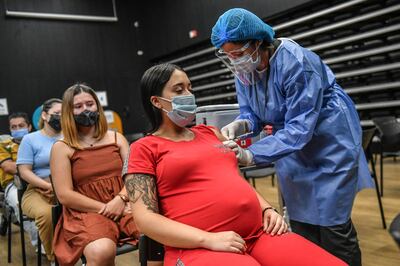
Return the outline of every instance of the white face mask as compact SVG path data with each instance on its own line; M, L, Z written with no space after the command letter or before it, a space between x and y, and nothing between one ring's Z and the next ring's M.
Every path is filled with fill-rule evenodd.
M262 42L260 42L256 47L255 51L250 54L246 54L239 58L235 59L225 55L221 55L221 52L215 53L222 61L232 72L241 83L245 85L249 85L254 84L255 80L254 73L257 69L261 62L261 58L258 50ZM256 59L252 60L256 52ZM243 48L247 49L247 43ZM241 50L243 49L238 49Z

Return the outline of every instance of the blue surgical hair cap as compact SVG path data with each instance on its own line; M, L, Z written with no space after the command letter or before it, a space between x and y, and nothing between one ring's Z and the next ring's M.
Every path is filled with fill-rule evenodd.
M243 41L248 40L265 40L268 42L272 42L275 33L271 26L265 23L258 17L254 14L247 10L240 8L234 8L227 11L221 15L212 29L211 38L211 42L215 47L219 48L227 42Z

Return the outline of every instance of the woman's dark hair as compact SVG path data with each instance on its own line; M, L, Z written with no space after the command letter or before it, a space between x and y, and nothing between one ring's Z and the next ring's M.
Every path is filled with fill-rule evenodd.
M54 104L58 103L62 104L62 100L57 98L52 98L45 101L42 106L42 112L48 113L48 111L52 108ZM43 117L40 117L39 122L39 127L41 130L44 126L44 122L42 118Z
M153 106L150 100L151 96L161 96L163 90L166 84L169 80L172 74L176 70L184 71L178 66L173 64L167 63L163 63L154 66L145 71L142 77L140 85L142 102L143 107L151 123L151 127L148 133L153 133L158 129L161 124L162 120L161 114L161 110Z

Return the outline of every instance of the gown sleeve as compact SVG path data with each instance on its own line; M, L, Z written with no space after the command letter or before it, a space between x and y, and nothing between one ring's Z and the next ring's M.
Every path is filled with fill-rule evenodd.
M239 105L240 111L240 115L234 120L243 119L248 120L250 123L250 128L252 132L253 130L253 136L256 136L261 131L262 127L262 122L251 109L250 106L249 102L244 92L248 88L242 84L241 83L236 77L235 79L235 83L237 98Z
M321 109L323 100L323 91L322 80L324 73L320 73L315 69L321 69L323 63L318 57L319 61L305 57L305 55L300 59L293 55L288 54L279 58L284 61L279 70L281 77L283 89L282 90L285 98L286 108L286 112L284 120L284 127L276 132L274 135L267 136L249 147L249 150L253 153L255 163L271 163L295 151L300 150L312 139Z

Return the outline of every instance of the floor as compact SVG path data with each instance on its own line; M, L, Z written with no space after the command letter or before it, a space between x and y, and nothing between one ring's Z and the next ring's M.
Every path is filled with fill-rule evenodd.
M379 212L375 190L370 189L361 191L357 196L354 205L352 218L358 232L362 252L363 266L394 266L400 265L400 250L396 245L387 230L383 229ZM387 225L389 226L396 214L400 212L400 160L396 162L390 159L385 159L384 166L385 171L384 176L384 193L383 202ZM11 264L7 264L7 238L0 236L0 265L22 265L20 248L19 233L19 228L13 225L12 232L12 247L13 255ZM256 180L256 189L274 206L278 206L277 188L272 186L270 177L266 178L261 178ZM126 266L124 265L138 266L138 251L117 257L116 265ZM36 265L36 256L32 247L27 243L27 256L28 266ZM43 266L50 265L43 256Z

